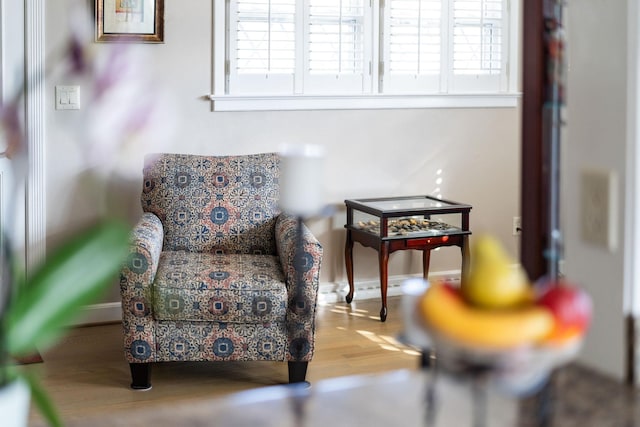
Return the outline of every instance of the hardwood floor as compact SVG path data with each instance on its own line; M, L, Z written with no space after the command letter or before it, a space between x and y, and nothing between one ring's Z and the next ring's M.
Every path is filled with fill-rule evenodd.
M285 363L252 362L188 363L154 364L152 376L153 388L144 392L134 391L129 388L130 379L128 366L123 357L121 328L119 324L105 325L73 329L60 344L43 355L44 363L29 365L27 369L40 372L44 386L52 397L64 420L77 426L85 426L83 420L88 417L112 420L110 415L134 409L156 409L204 398L217 397L240 391L287 383L287 367ZM312 384L321 380L349 375L379 373L401 369L416 369L421 361L419 353L397 342L395 338L401 330L399 297L391 297L389 301L389 311L386 323L380 322L378 315L380 307L379 299L355 301L350 305L342 302L319 307L317 326L315 357L309 366L307 378ZM578 365L570 365L558 372L554 382L554 427L574 427L640 426L640 392ZM535 427L537 409L535 398L523 399L520 409L518 427ZM32 408L29 425L36 427L43 426L41 416Z
M39 372L44 385L64 419L69 421L116 411L170 404L195 398L220 396L238 391L288 382L286 363L255 362L179 363L154 364L152 374L153 388L145 393L130 390L129 368L122 353L122 332L119 324L75 328L53 349L43 354L44 363L29 365L28 369ZM316 353L309 367L307 378L310 382L347 375L376 373L399 369L415 369L419 364L420 354L395 340L401 329L399 297L390 297L388 303L389 313L385 323L379 321L380 300L376 299L359 301L355 299L350 305L343 302L319 306L316 337ZM40 424L41 416L32 408L30 419L32 424Z

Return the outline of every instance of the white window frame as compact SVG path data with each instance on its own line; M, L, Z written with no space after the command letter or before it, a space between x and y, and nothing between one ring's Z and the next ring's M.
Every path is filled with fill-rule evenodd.
M226 70L226 86L228 87L232 79L235 86L239 87L238 94L260 95L267 96L280 93L287 91L295 92L297 81L301 79L294 73L289 74L279 73L257 74L238 74L234 73L235 69L231 60L230 64ZM235 45L236 39L228 36L232 28L226 28L229 16L233 16L237 13L233 3L229 2L225 12L227 14L224 25L226 38L225 41L225 51L235 51ZM295 3L298 9L302 3Z
M373 50L372 46L373 34L370 30L363 35L364 54L362 75L354 74L312 74L307 66L309 52L305 50L305 54L303 58L302 65L305 90L303 96L316 95L320 96L331 95L359 95L371 93L371 75L368 68L372 62L371 54ZM364 29L371 29L372 25L372 21L371 10L364 13ZM309 14L309 2L297 0L303 3L304 13L305 16ZM302 31L305 37L304 44L306 47L309 34L304 28Z
M383 71L383 75L379 76L379 89L381 93L390 94L422 94L445 93L439 89L447 87L448 73L446 70L448 59L448 50L441 51L440 64L440 72L436 74L421 74L417 75L403 74L392 74L390 68L392 61L388 59L391 55L389 50L390 44L384 43L383 37L380 37L380 51L382 51L384 60L379 66ZM385 14L391 11L385 12L381 7L380 14L380 23L384 29L379 33L391 32L391 27L387 25L390 21ZM448 22L448 15L449 11L443 7L440 12L440 22L444 23ZM444 39L439 45L448 45L448 41L446 40L447 32L440 28L440 36ZM422 89L417 91L416 86ZM386 3L390 3L390 0L386 0Z
M448 88L451 92L458 93L473 90L475 84L475 80L479 78L484 80L483 84L484 90L491 93L496 92L504 92L508 87L509 74L484 75L480 76L474 75L455 75L455 73L450 74L448 84ZM504 46L504 54L501 59L501 68L508 70L508 63L511 53L507 44L511 42L512 34L510 34L511 23L509 20L511 12L507 9L507 17L502 19L502 30L507 39ZM452 18L449 21L450 28L449 33L452 37L448 41L450 47L448 51L453 52L453 33L454 23ZM453 1L450 5L449 13L452 17L454 13L453 6ZM508 7L513 2L506 2Z
M509 1L509 22L507 30L509 39L508 56L506 71L508 81L501 84L504 91L493 93L450 93L428 94L389 94L375 93L362 95L354 94L293 94L289 95L269 94L253 94L231 95L226 93L227 64L226 53L228 36L227 21L227 0L213 0L213 66L212 81L213 91L209 96L212 111L270 111L313 110L432 108L509 108L516 107L521 94L518 90L518 57L520 1L516 0ZM380 66L372 65L370 78L367 82L376 90L380 80ZM371 58L373 64L380 64L379 49L373 47ZM384 0L370 0L374 13L380 10L381 2L384 6ZM376 34L380 33L381 19L373 19L372 31Z

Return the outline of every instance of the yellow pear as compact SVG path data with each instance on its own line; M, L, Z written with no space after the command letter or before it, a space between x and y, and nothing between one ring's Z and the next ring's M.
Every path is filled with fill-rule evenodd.
M533 292L522 269L518 267L506 253L499 242L491 236L481 236L476 239L471 250L471 262L469 274L462 281L462 293L465 299L471 304L487 308L513 308L531 302L533 298Z

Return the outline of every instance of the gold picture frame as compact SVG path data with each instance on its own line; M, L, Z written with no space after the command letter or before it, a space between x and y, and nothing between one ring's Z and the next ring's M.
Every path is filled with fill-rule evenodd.
M96 0L96 42L125 42L164 43L164 0Z

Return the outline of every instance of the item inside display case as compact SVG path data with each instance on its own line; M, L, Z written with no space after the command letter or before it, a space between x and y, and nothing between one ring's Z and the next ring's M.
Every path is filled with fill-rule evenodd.
M404 236L414 234L438 234L460 230L459 228L441 221L419 218L410 217L406 218L388 219L387 236ZM357 228L380 236L380 221L372 219L368 221L361 221L357 222Z

